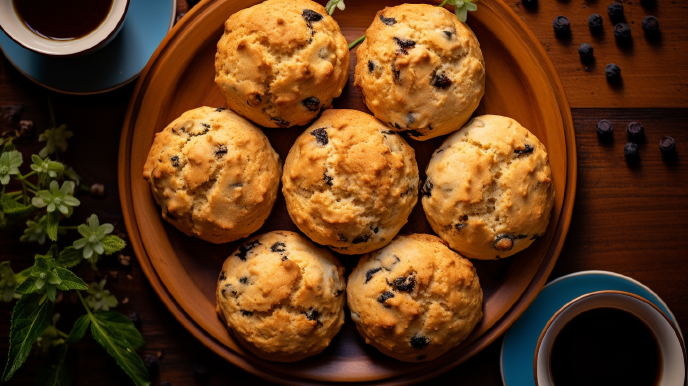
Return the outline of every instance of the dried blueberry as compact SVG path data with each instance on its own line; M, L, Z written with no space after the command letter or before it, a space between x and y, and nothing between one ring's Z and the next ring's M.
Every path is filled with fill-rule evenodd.
M403 129L398 123L394 123L394 127L399 130L403 130Z
M333 186L333 178L325 173L323 179L326 185L327 184L329 186Z
M662 138L660 142L660 148L661 152L665 155L674 155L676 150L675 151L676 147L675 140L671 137L667 136Z
M290 122L287 121L281 118L275 117L271 117L270 120L276 122L277 125L284 128L289 126Z
M252 316L253 314L253 312L241 309L240 311L243 317L244 316Z
M580 57L582 61L586 62L590 61L593 57L594 53L594 49L591 45L587 43L582 43L584 44L581 44L578 50Z
M240 246L238 251L235 255L235 256L240 258L242 261L246 261L246 257L247 253L257 246L261 245L259 241L255 240L253 241Z
M448 40L451 40L453 33L454 32L448 31L444 30L446 31L442 31L445 35Z
M207 130L205 130L206 132L212 127L208 124L204 123L200 124Z
M409 112L407 115L408 126L414 123L416 119L415 118L412 112Z
M372 60L369 60L368 63L368 67L369 73L372 73L375 69L375 65Z
M319 316L319 312L316 310L312 309L312 307L310 307L308 311L305 312L305 314L308 320L312 321L316 321L318 326L322 326L322 323L318 320Z
M648 16L644 18L642 22L642 26L643 30L647 33L656 33L659 29L659 23L656 17L652 16Z
M414 276L410 276L406 277L399 277L393 280L393 285L396 290L404 292L412 292L416 284L416 280Z
M624 153L626 160L630 162L635 161L639 159L638 145L634 143L630 142L629 142L624 145Z
M382 131L383 134L396 135L396 132L392 131L393 130L389 130L387 131Z
M348 237L345 235L340 233L339 235L338 233L338 240L344 242L348 242Z
M310 97L306 99L305 99L301 102L308 110L313 112L318 110L320 107L320 102L318 98L314 97Z
M391 68L395 83L397 84L401 84L400 74L400 70L397 70L394 64L393 63Z
M392 17L388 18L387 18L382 15L380 15L379 18L381 21L383 23L388 26L391 26L397 23L396 19Z
M366 272L366 279L364 283L364 284L371 280L374 275L378 272L382 270L381 266L377 268L371 269L370 270Z
M352 242L354 244L358 244L366 242L370 239L371 235L369 234L362 234L364 235L360 235L354 238Z
M613 3L608 6L608 13L611 19L616 22L621 21L624 19L624 11L623 4L619 3Z
M605 73L607 80L611 83L618 82L621 78L621 70L619 66L613 63L609 64L605 67Z
M385 291L379 296L377 300L378 302L383 304L386 308L389 308L390 306L385 304L385 303L387 299L395 297L394 293L387 291Z
M226 279L225 271L221 271L221 273L219 277L219 281L222 281Z
M174 167L178 167L179 165L179 157L176 155L174 155L170 157L171 162L172 160L172 164Z
M323 19L322 15L312 10L308 9L304 9L302 13L302 17L309 23L312 22L317 22Z
M567 35L570 31L570 22L568 18L560 15L555 18L553 22L553 26L556 34L560 36Z
M602 120L597 123L597 133L599 137L603 139L607 139L611 138L613 131L612 125L610 121L606 120Z
M644 129L642 125L638 122L631 122L627 125L626 130L627 138L631 141L638 142L642 140L644 136Z
M603 23L603 18L598 14L592 14L588 19L588 24L591 31L596 32L600 31L602 29Z
M457 230L460 230L466 226L468 225L465 223L458 223L454 225Z
M240 281L241 284L248 284L248 278L246 277L241 277L239 281Z
M527 234L518 234L520 235L516 235L515 238L516 239L523 239L527 237Z
M428 179L427 179L421 190L421 194L426 197L430 197L431 196L431 192L433 188L433 186L432 182Z
M215 150L215 154L216 158L221 158L225 156L228 152L228 150L226 146L222 145Z
M379 230L379 227L377 226L372 229L375 234L377 234Z
M431 81L432 86L443 89L445 89L451 85L452 83L451 79L449 78L444 74L435 74Z
M218 108L214 111L217 112L221 112L227 110L227 108Z
M271 252L278 253L285 252L286 245L282 242L277 242L271 246Z
M513 247L514 241L514 237L511 235L506 234L502 234L497 236L494 246L495 249L499 251L504 252L511 250Z
M399 52L405 55L408 54L408 49L410 49L414 47L416 43L415 41L409 39L405 39L394 37L393 39L399 47Z
M627 24L623 23L619 23L614 26L614 36L619 40L626 40L630 38L631 36L631 30L629 26Z
M417 349L422 349L430 344L430 339L424 336L416 334L411 338L410 342L411 346Z
M515 153L520 156L521 155L525 154L529 154L533 153L534 149L534 148L532 145L526 144L524 145L524 149L515 149L514 152Z
M335 296L336 297L340 296L344 291L345 290L337 290Z
M326 130L326 128L319 128L314 130L310 133L310 134L315 137L316 142L320 145L323 146L328 144L329 140Z

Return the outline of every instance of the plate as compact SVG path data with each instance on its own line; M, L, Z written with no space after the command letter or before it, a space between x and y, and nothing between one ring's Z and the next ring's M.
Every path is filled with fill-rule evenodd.
M131 0L124 24L116 37L102 49L87 55L75 57L63 57L47 56L33 52L19 45L0 30L0 48L15 68L34 82L54 91L71 94L94 94L109 91L129 83L137 77L174 23L176 0Z
M163 41L142 73L129 106L122 133L119 156L119 187L124 216L131 243L151 284L177 319L202 342L222 357L242 368L271 381L286 384L321 384L344 383L406 384L429 378L461 363L488 345L504 332L532 301L546 280L560 252L569 225L574 200L576 177L575 137L569 108L564 91L553 67L541 45L508 6L497 0L481 1L477 12L470 13L468 24L475 32L482 46L487 70L485 96L475 114L493 113L513 117L534 133L549 149L556 199L547 234L525 251L501 261L474 261L484 292L484 318L464 343L435 361L420 363L403 363L387 357L365 344L348 315L343 329L322 354L294 363L273 363L259 359L237 345L215 314L215 285L222 263L239 243L215 245L185 236L163 220L141 171L155 134L186 110L202 106L225 106L224 100L213 81L216 44L222 34L224 21L233 13L260 2L256 0L205 1L194 7ZM347 0L347 9L334 14L348 42L361 36L380 9L402 3L398 1ZM304 126L288 129L264 129L270 141L283 160ZM259 233L275 230L299 231L289 218L283 198L280 193L273 212ZM348 84L334 104L335 108L349 108L367 111L358 90L352 86L355 57L353 53ZM408 140L415 150L421 176L432 154L445 138L437 138L423 142ZM432 233L421 206L417 204L401 232ZM341 256L348 273L357 261L357 257Z
M584 294L604 290L615 290L627 292L641 296L655 305L670 318L676 327L683 341L683 336L674 316L662 299L650 289L632 278L611 272L603 271L583 271L560 277L547 284L530 306L513 325L504 338L500 359L500 366L504 386L535 386L533 368L533 362L536 348L541 332L554 314L567 303Z

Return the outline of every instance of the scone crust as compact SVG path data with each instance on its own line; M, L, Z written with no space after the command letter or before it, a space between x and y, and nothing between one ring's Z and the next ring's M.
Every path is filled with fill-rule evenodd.
M330 107L334 98L339 96L347 82L350 58L347 44L336 21L328 15L324 7L310 0L268 0L233 14L225 23L224 33L217 45L215 60L215 80L231 109L259 125L266 127L287 127L306 124L313 120L322 109Z
M356 50L357 60L354 85L361 90L366 104L376 117L395 130L408 132L412 138L422 141L455 131L468 121L484 94L485 82L485 65L478 41L471 29L445 8L427 4L402 4L379 11L366 33L366 39Z
M273 149L264 133L242 117L227 109L208 107L200 107L184 113L156 135L144 166L143 177L149 181L154 198L162 210L162 217L183 232L213 243L225 243L246 237L260 228L272 210L277 194L282 167L280 157Z
M380 248L390 242L405 223L418 198L419 179L415 153L406 141L372 116L355 110L328 110L297 139L286 159L282 178L284 194L289 214L293 222L313 241L344 254L361 254Z
M365 339L366 343L371 344L385 354L399 360L413 362L433 360L459 344L465 339L482 318L482 308L483 294L476 271L471 262L448 248L439 237L423 234L395 237L393 242L381 249L363 256L349 277L347 289L348 305L359 332Z
M287 231L273 231L250 239L231 254L224 263L220 274L216 293L218 314L241 344L259 357L272 361L293 362L318 353L325 349L344 323L345 282L343 265L326 249L318 247L299 234Z
M554 190L551 170L546 149L536 136L511 118L494 115L484 115L473 119L461 129L449 137L434 153L426 169L427 178L422 190L422 204L428 221L435 232L455 250L469 258L488 260L507 257L525 249L546 231L554 201Z

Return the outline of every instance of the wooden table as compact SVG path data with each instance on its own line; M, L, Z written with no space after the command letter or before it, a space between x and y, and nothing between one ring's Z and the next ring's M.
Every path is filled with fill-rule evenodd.
M605 10L610 0L543 0L536 10L528 10L521 3L510 0L508 5L524 20L547 50L563 82L572 109L578 152L578 188L574 213L566 243L550 279L581 270L607 270L630 276L649 286L665 300L682 327L688 326L688 105L688 32L683 22L688 16L688 2L658 0L656 5L649 8L641 6L639 0L624 1L626 19L632 30L632 45L617 45ZM78 223L94 212L124 233L117 189L117 154L120 131L133 84L103 95L86 97L63 95L49 92L25 78L3 57L0 61L0 105L24 104L23 119L33 119L39 133L48 126L47 97L52 97L59 123L66 123L75 135L70 141L66 159L88 183L103 183L106 187L105 198L81 197L82 205L76 210L73 222ZM268 384L221 360L198 342L172 317L151 288L135 260L126 268L110 257L101 265L100 276L109 278L108 286L121 302L117 310L124 313L139 312L147 346L140 351L141 356L162 354L158 373L153 376L153 386L165 380L175 385ZM78 345L73 358L79 369L76 381L77 385L114 385L129 384L125 375L90 338ZM499 355L502 339L498 340L468 362L426 384L501 385ZM0 235L0 260L10 260L16 271L30 265L33 253L44 252L43 248L18 242L20 231L2 231ZM640 121L646 129L646 143L640 144L641 160L639 165L631 167L624 161L625 127L629 121ZM33 355L9 384L34 384L36 370L43 359ZM64 299L55 309L65 315L57 327L68 330L74 318L83 312L73 299ZM663 160L657 145L664 135L675 137L679 158L671 163ZM0 302L0 353L7 353L10 306ZM660 38L646 39L639 24L648 13L659 18L661 31ZM568 39L555 39L551 21L559 14L571 19L572 33ZM595 130L596 122L608 118L614 125L614 140L609 143L599 142ZM603 67L612 61L622 68L623 82L615 87L606 83ZM596 61L586 67L578 58L577 47L586 42L594 46ZM586 20L593 12L604 17L604 32L598 36L590 35ZM194 377L194 363L207 363L212 367L209 379L201 382ZM19 148L27 154L41 149L34 139ZM84 266L80 275L95 280L97 275Z

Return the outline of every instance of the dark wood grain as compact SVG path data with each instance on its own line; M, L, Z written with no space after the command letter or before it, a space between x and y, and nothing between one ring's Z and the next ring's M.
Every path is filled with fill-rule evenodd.
M581 270L604 269L630 276L649 286L665 300L682 327L688 326L688 262L685 258L688 242L688 109L653 108L649 109L573 109L578 155L578 186L576 204L568 237L550 279ZM117 147L124 113L134 85L101 96L77 97L50 93L35 85L14 70L3 57L0 61L0 105L21 104L25 106L23 119L33 119L39 132L45 129L48 121L46 97L50 94L56 107L59 122L65 122L77 135L71 140L66 162L77 165L77 171L89 182L100 182L106 185L107 195L103 200L82 196L82 206L77 210L73 222L80 222L93 211L106 221L115 223L117 230L124 231L117 193ZM148 283L134 259L130 268L120 267L114 259L109 259L100 273L110 275L111 270L117 272L117 280L110 279L110 287L120 300L128 298L129 302L116 307L122 313L137 311L143 320L142 331L148 345L139 352L143 355L163 352L159 374L154 377L153 386L167 380L174 385L268 384L213 355L174 320ZM462 365L425 384L500 385L499 356L500 339ZM76 347L73 359L81 370L77 377L77 385L128 385L124 376L90 338ZM0 232L0 260L11 260L15 269L29 266L32 254L43 250L35 246L18 243L18 232ZM686 102L684 76L668 84L658 83L657 88L680 101L655 102L651 93L623 91L624 95L639 102L627 106L669 107ZM629 167L623 158L624 126L633 119L642 122L647 132L647 142L640 145L641 159L639 166ZM566 66L579 60L575 52L554 54L550 48L550 55L565 85L570 101L575 105L572 89L594 87L580 80L567 81ZM552 19L556 14L593 13L581 7L582 1L541 1L540 11L552 10ZM22 385L35 384L35 372L43 358L32 357L9 384ZM677 139L678 161L666 162L660 155L657 142L665 134ZM0 355L6 355L11 307L0 302ZM551 23L530 23L535 15L514 7L544 44L550 39ZM65 316L57 326L67 330L81 309L68 298L56 307ZM610 119L615 127L614 142L600 143L595 133L595 123L601 119ZM212 370L208 382L195 380L192 368L196 362L210 363ZM616 93L594 100L596 107L615 107ZM677 45L683 53L688 47L688 36L679 34ZM20 146L21 150L37 152L41 145L28 144ZM678 15L676 20L662 24L682 28ZM648 64L638 58L638 74ZM87 267L81 273L91 279L96 279ZM614 41L608 41L601 46L614 48ZM598 1L586 3L604 7L606 3Z

